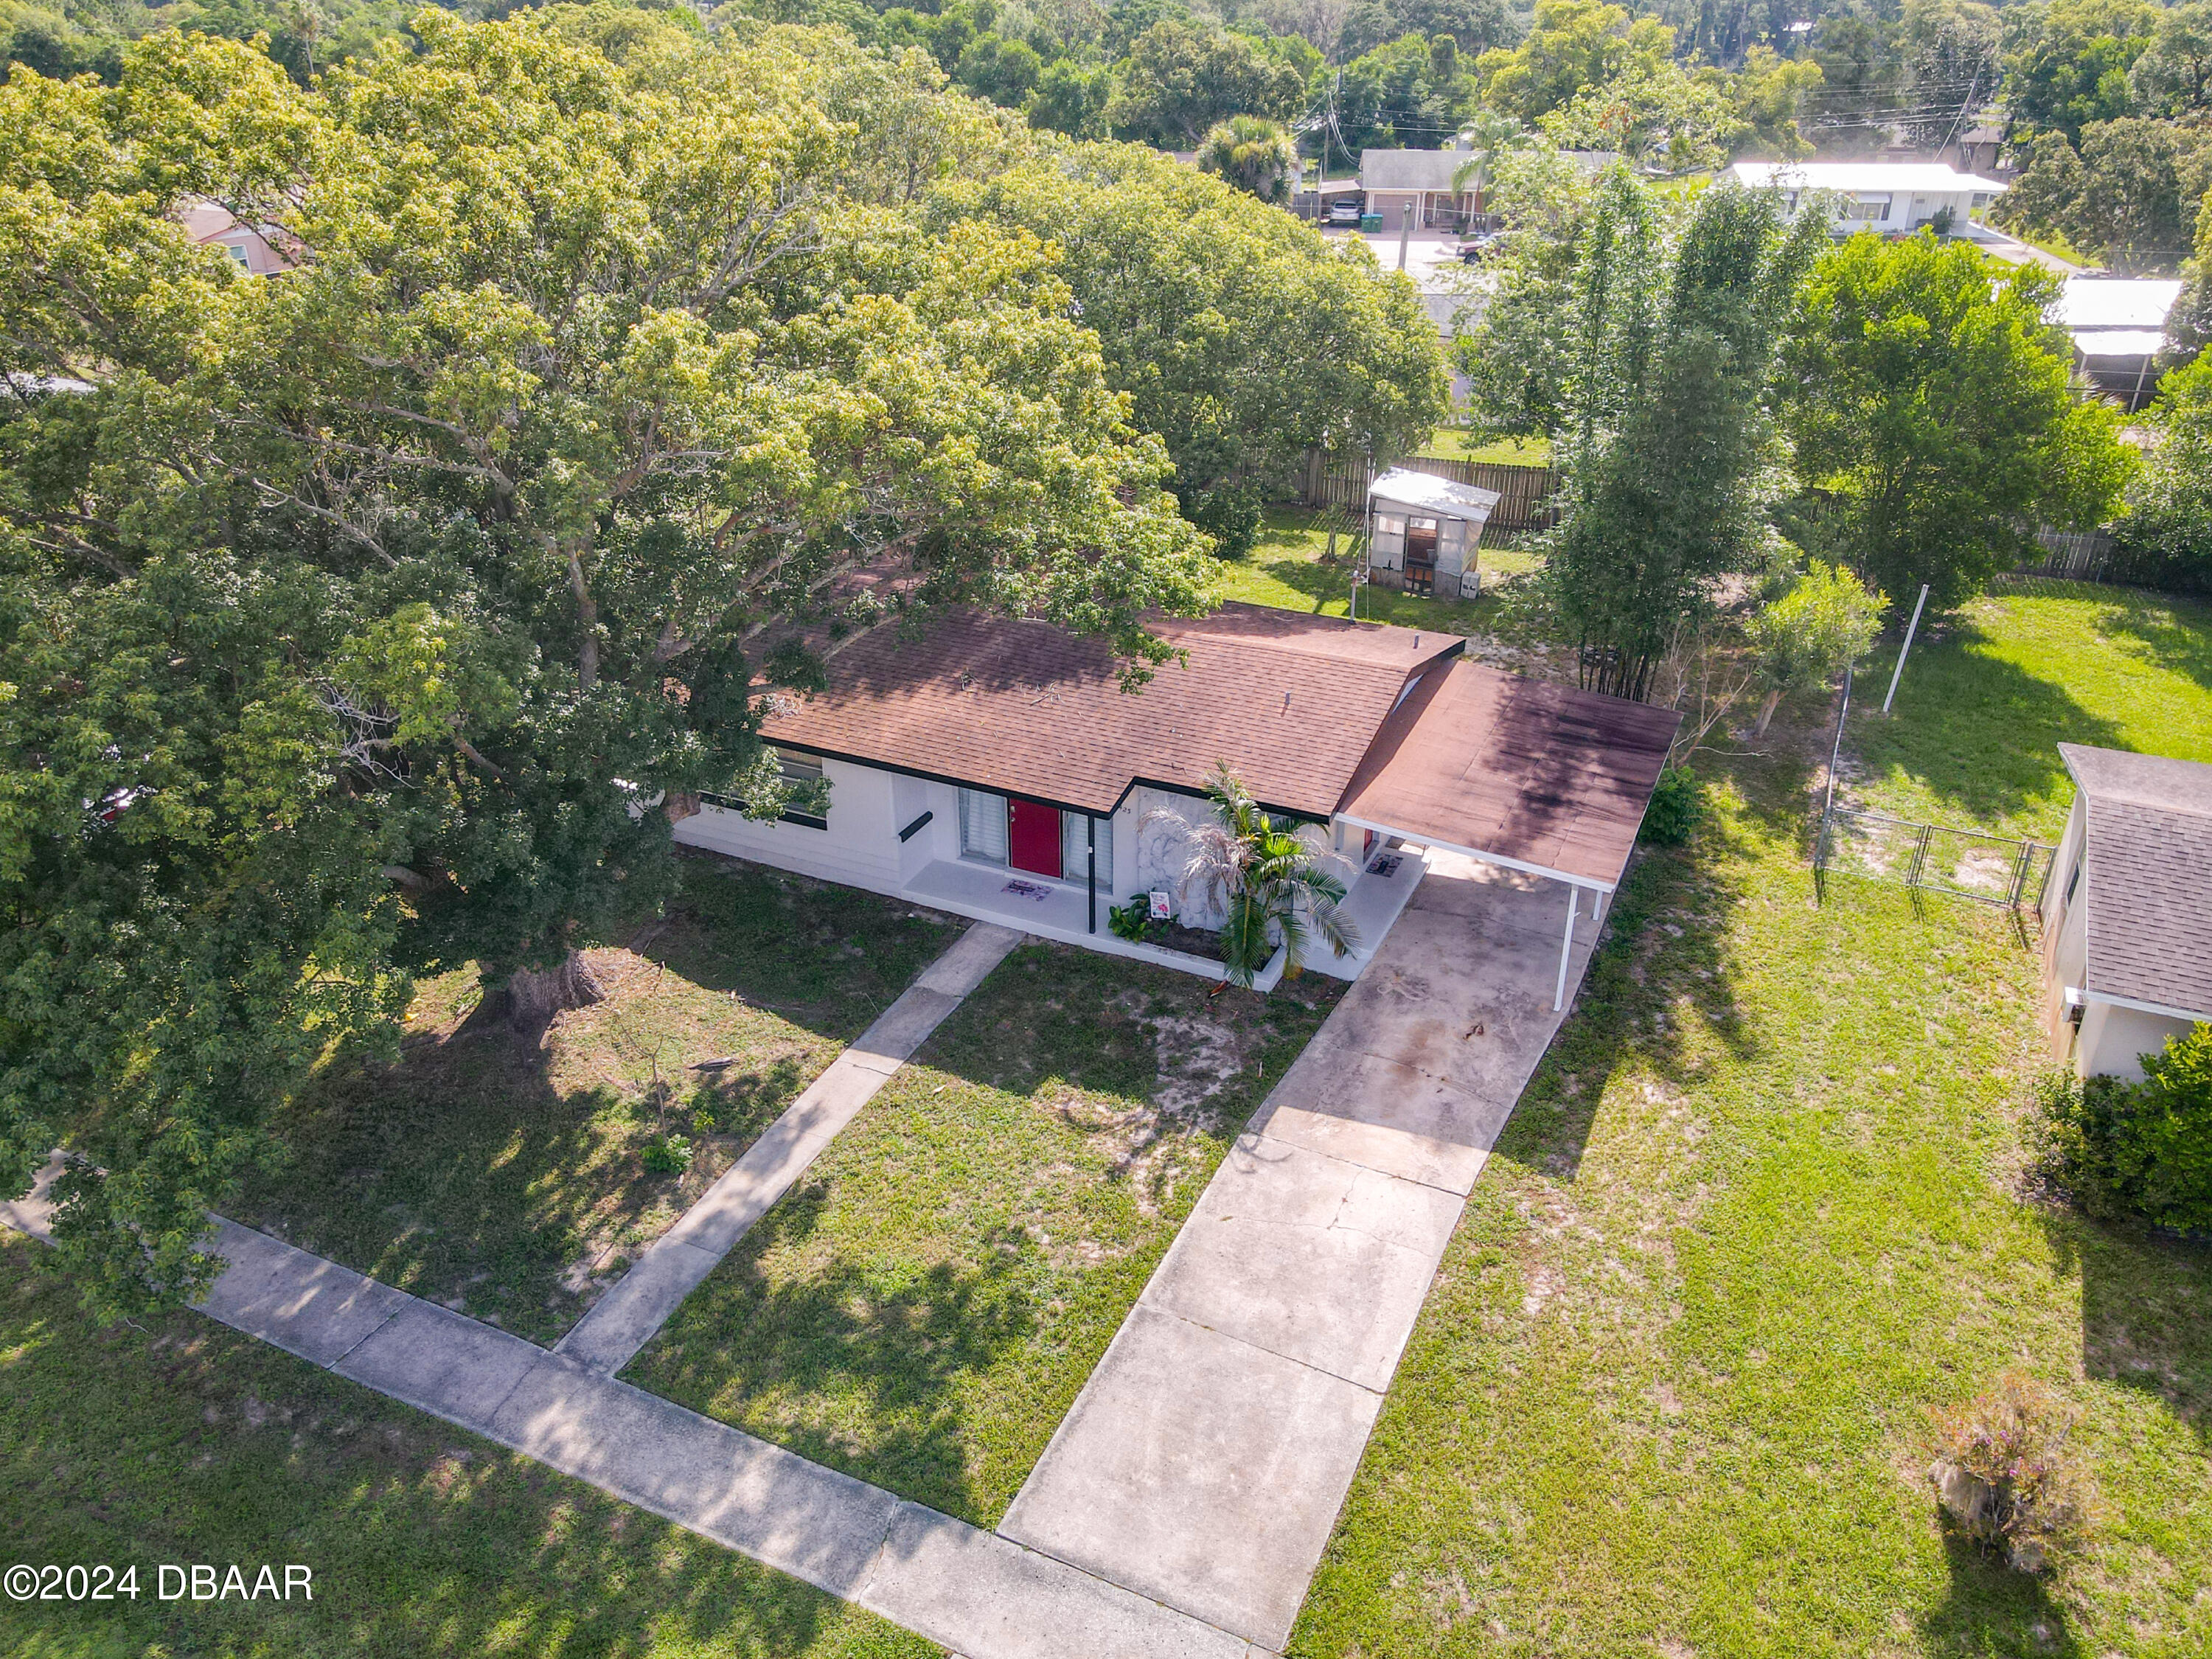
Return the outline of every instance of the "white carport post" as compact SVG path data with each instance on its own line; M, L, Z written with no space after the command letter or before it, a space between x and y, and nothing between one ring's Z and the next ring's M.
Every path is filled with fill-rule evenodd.
M1570 904L1567 915L1555 990L1554 1012L1559 1011L1563 1006L1573 942L1573 930L1579 900L1579 887L1574 884L1569 883Z

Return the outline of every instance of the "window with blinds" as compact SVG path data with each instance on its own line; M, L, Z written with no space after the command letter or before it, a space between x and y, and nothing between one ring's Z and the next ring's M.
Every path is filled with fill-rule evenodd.
M1000 795L963 788L958 793L961 856L1003 866L1007 863L1009 849L1006 799Z
M1110 893L1113 884L1112 842L1112 820L1105 816L1091 820L1074 812L1061 813L1062 870L1064 879L1079 885L1088 881L1088 862L1091 855L1086 826L1096 823L1097 878L1101 892Z

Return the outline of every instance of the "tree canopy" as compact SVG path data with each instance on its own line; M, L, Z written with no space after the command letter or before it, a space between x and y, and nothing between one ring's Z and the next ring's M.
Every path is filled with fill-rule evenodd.
M2023 556L2037 525L2087 529L2113 509L2133 468L2133 452L2118 441L2121 410L2072 396L2067 343L2045 322L2059 280L2040 266L1995 267L1972 247L1923 234L1895 243L1859 234L1826 255L1814 274L1790 353L1790 428L1813 513L1802 532L1890 595L1912 593L1925 581L1936 605L1953 604Z
M56 1240L108 1311L179 1299L204 1280L204 1216L243 1167L272 1154L263 1117L331 1043L387 1042L409 968L475 957L491 984L551 968L606 918L649 909L671 869L664 798L713 788L773 813L781 788L755 735L763 696L811 683L806 641L938 604L980 603L1106 635L1139 677L1160 652L1140 618L1206 603L1205 543L1174 508L1169 449L1137 426L1094 319L1156 317L1192 348L1176 390L1195 404L1204 367L1277 349L1283 301L1377 319L1412 301L1281 214L1184 171L1177 222L1162 222L1152 160L1121 150L1030 159L1027 130L953 94L926 56L872 57L839 33L759 27L711 41L679 21L601 7L552 9L482 26L422 13L422 53L392 51L300 88L269 58L235 44L161 33L128 49L114 86L15 73L0 92L0 287L9 401L0 422L0 889L13 924L0 945L0 1181L15 1191L64 1133L74 1150ZM1429 356L1349 365L1284 416L1284 428L1384 442L1418 422L1438 373ZM992 184L1065 231L1070 173L1091 216L1164 261L1212 259L1218 315L1168 315L1140 282L1118 297L1101 247L1073 236L1063 251L981 195ZM210 200L264 231L293 266L255 279L184 231L182 208ZM1223 249L1267 250L1268 291Z

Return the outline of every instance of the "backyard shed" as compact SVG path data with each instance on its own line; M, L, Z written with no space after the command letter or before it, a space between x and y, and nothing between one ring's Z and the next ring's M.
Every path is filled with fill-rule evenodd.
M2058 750L2076 786L2076 798L2052 865L2043 913L2045 1015L2055 1057L2069 1060L2079 1075L2142 1076L2142 1058L2199 1022L2212 1022L2212 764L2063 743Z
M1368 562L1372 580L1425 596L1474 597L1479 591L1478 549L1483 528L1502 497L1498 492L1403 468L1394 468L1376 478L1368 489Z

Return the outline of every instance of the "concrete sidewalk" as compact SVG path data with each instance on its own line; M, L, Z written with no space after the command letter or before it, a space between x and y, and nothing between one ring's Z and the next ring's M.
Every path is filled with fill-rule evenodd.
M994 924L975 923L785 1110L773 1125L556 1344L556 1351L588 1370L612 1375L627 1364L676 1310L942 1022L1021 941L1021 933Z
M1272 1094L1212 1181L1006 1516L1000 1534L1273 1649L1285 1644L1468 1192L1564 1015L1552 1009L1567 893L1557 884L1431 853L1428 872L1363 975ZM1578 986L1599 928L1587 917L1577 924L1570 974Z

